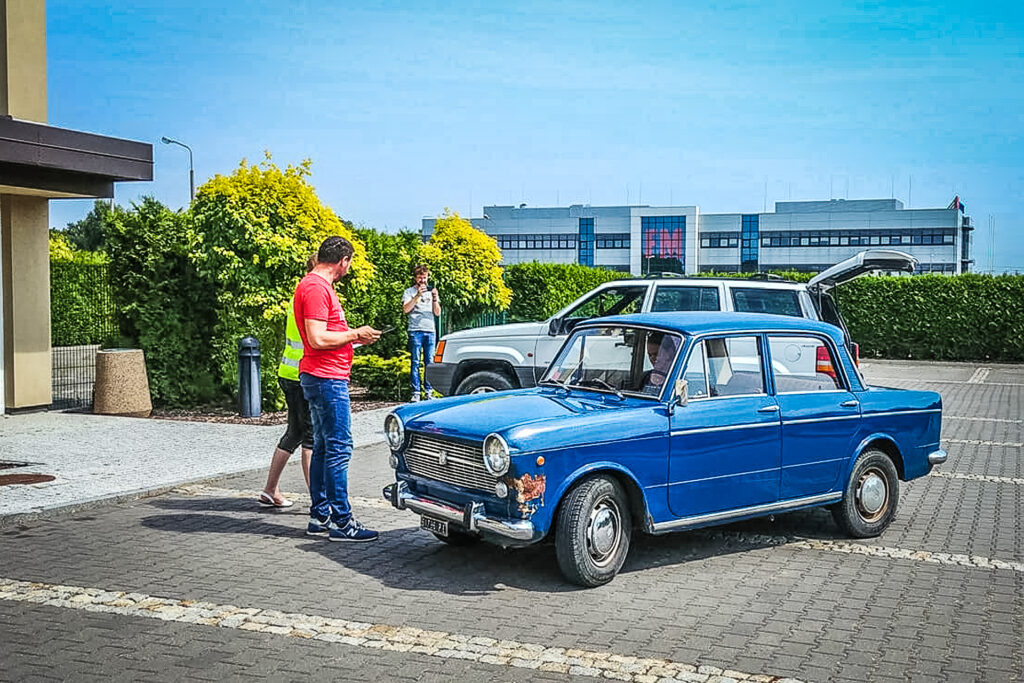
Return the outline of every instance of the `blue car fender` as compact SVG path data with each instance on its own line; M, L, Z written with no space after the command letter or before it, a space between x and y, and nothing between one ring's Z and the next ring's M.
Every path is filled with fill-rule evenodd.
M888 448L895 453L894 464L902 477L905 470L903 454L897 442L891 435L880 432L875 432L865 437L857 446L844 471L844 475L840 483L841 490L845 487L850 475L857 460L866 448L874 442L880 441L885 443Z
M554 497L555 505L551 508L555 511L568 490L588 475L608 472L620 475L628 481L626 488L631 500L636 503L635 498L639 497L639 505L643 512L643 520L633 520L641 523L646 527L650 514L644 490L635 476L630 470L619 463L608 461L597 461L580 467L565 477L559 486ZM552 526L555 521L552 516L551 522ZM636 506L632 506L634 511Z

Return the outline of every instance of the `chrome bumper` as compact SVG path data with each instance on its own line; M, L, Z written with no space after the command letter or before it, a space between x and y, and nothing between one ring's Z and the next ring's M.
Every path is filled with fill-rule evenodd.
M410 492L406 483L400 481L383 488L383 495L396 509L408 509L416 513L453 523L471 532L485 532L520 541L531 541L534 535L534 527L531 522L524 520L504 520L487 517L482 503L477 502L471 503L460 509L442 502L415 495Z
M942 449L939 449L928 454L928 461L930 465L938 465L944 463L948 459L948 455L946 451Z

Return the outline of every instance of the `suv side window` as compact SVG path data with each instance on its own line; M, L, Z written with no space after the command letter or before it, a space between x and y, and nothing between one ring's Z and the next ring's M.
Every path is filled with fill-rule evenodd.
M719 291L717 287L706 287L658 285L651 308L651 312L702 311L720 311Z
M734 310L739 312L762 313L803 317L798 291L789 289L778 289L735 287L731 289Z
M638 313L641 311L644 298L648 286L621 286L606 289L599 291L566 314L565 318L579 320L611 315Z

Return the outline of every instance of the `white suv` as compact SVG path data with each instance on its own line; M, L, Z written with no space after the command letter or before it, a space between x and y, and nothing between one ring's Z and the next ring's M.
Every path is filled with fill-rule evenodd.
M434 359L426 368L428 379L434 389L445 395L487 392L534 386L555 356L570 331L582 321L604 316L644 312L688 311L729 311L777 314L821 320L843 329L852 354L857 358L857 346L850 338L845 324L828 290L836 285L873 271L894 271L913 272L917 263L915 258L903 252L888 250L867 250L827 269L805 284L763 276L749 279L675 277L617 280L602 284L543 322L517 323L464 330L447 335L439 341Z

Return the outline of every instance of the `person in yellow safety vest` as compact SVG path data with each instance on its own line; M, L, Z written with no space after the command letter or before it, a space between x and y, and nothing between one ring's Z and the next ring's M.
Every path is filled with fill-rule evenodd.
M299 363L303 356L303 345L294 316L294 307L288 304L284 351L278 369L278 382L285 396L288 414L287 429L274 450L265 487L256 500L263 507L285 508L293 505L293 501L284 498L279 489L279 482L285 466L296 447L301 446L301 463L308 490L309 484L309 473L313 444L313 432L309 407L299 381ZM310 272L317 262L314 255L307 260L306 273Z

